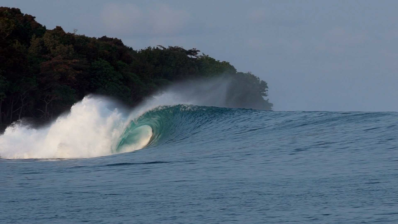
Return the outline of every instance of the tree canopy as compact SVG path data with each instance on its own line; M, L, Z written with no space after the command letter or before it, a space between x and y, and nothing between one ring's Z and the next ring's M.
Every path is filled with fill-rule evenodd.
M17 8L0 7L0 126L5 126L24 117L48 120L68 109L76 102L88 94L94 93L114 97L127 104L133 106L137 104L145 97L165 86L178 81L203 77L211 77L226 74L234 79L235 86L231 90L232 95L235 88L241 88L246 93L235 97L254 99L260 103L260 109L270 110L273 106L266 99L268 87L267 83L250 73L239 73L229 62L219 61L194 49L187 50L179 46L162 47L164 46L150 47L138 51L124 45L120 39L107 37L95 38L66 32L60 27L50 30L35 21L35 17L23 13Z

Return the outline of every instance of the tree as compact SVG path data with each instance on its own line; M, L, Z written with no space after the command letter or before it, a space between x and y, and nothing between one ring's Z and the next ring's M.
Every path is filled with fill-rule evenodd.
M115 97L127 102L129 101L130 89L123 82L123 77L120 73L115 71L114 67L111 66L110 63L102 59L101 59L92 63L90 70L92 76L91 79L91 85L94 92L101 94Z
M7 95L6 95L9 83L8 82L4 76L2 76L2 73L0 69L0 125L2 124L3 120L3 112L2 108L3 102L6 98Z

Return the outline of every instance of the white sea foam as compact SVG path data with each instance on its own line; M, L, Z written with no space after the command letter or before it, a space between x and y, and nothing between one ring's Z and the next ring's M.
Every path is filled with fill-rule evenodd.
M105 99L90 97L86 97L80 102L74 105L71 109L70 114L60 117L48 127L37 129L31 128L22 124L16 124L7 128L4 134L0 138L0 153L1 157L11 159L46 158L83 158L109 155L116 146L116 142L127 122L124 115L117 109L109 108L109 102Z

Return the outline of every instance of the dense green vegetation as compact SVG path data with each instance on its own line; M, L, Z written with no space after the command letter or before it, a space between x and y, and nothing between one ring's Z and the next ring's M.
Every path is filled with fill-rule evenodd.
M236 88L240 88L245 90L241 97L259 101L260 109L271 109L272 104L262 98L267 96L267 83L250 73L238 73L235 68L227 62L221 62L201 53L196 49L186 50L180 47L151 47L137 51L124 45L121 40L107 37L93 38L66 32L60 27L50 30L35 21L35 17L21 13L20 9L0 7L0 125L4 126L24 117L30 117L43 120L48 120L70 108L72 104L91 93L101 94L114 97L133 107L144 98L160 88L177 81L202 77L210 77L225 74L233 78Z

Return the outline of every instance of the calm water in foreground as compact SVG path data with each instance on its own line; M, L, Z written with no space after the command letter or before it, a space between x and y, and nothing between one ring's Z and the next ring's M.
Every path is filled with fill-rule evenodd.
M157 137L147 147L135 152L95 158L60 160L20 160L0 159L0 223L76 223L80 222L97 223L398 223L398 113L361 113L307 112L268 112L251 110L174 106L147 114L144 120L153 130ZM151 117L158 122L150 123Z

